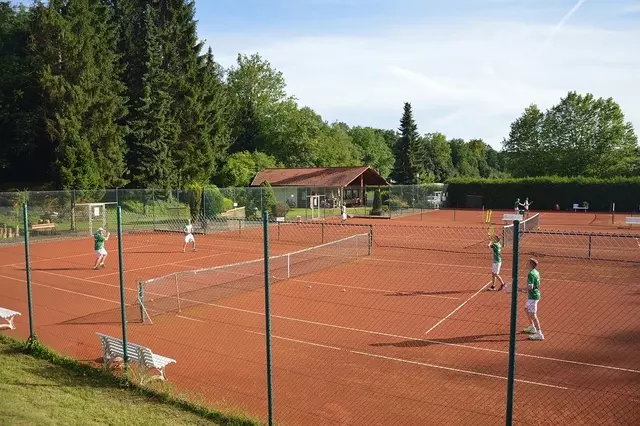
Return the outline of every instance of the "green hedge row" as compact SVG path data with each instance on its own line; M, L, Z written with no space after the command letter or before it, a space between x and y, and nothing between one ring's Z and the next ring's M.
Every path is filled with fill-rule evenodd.
M617 211L628 212L640 210L640 177L603 179L587 178L537 177L535 178L509 179L452 179L448 182L448 207L472 207L472 203L481 197L482 204L487 209L512 209L517 198L523 201L527 197L533 202L532 209L537 210L553 210L557 204L561 210L570 210L575 203L582 205L586 201L589 206L589 210L598 211L610 211L613 202Z

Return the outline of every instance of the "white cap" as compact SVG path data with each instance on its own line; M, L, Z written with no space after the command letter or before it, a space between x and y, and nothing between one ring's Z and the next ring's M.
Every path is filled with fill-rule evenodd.
M101 227L101 228L98 229L99 232L105 231L105 229Z

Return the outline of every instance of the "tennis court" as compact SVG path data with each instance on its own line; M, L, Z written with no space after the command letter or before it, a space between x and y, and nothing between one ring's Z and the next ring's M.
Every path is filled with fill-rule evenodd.
M312 223L270 227L273 282L271 300L275 417L281 424L502 424L506 399L510 293L485 291L491 277L486 225L431 227L363 221L353 226ZM531 233L522 237L521 282L529 252L540 257L543 289L540 313L547 340L535 343L519 335L516 374L515 420L520 424L556 424L570 417L576 424L633 424L640 410L640 352L637 315L640 250L633 237L591 236L591 259L587 236ZM170 381L183 390L204 395L210 403L243 408L264 418L266 411L266 396L264 292L259 277L263 261L232 267L220 266L258 260L262 254L261 231L244 229L197 236L198 252L181 253L181 234L136 234L124 236L129 339L179 361L167 370ZM43 342L74 358L91 361L100 357L100 346L94 332L121 335L116 249L111 245L107 269L91 271L93 256L90 239L33 243L31 251L35 330ZM0 247L3 299L23 309L16 333L27 333L23 246ZM145 289L163 297L147 300L150 321L140 322L139 283L164 277L167 283ZM510 282L511 256L505 248L502 276ZM181 296L169 290L179 278Z

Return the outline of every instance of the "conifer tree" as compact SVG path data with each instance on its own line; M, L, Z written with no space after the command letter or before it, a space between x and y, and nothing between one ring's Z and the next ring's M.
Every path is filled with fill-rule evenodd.
M413 184L418 183L418 176L422 171L421 163L424 157L423 152L423 144L413 117L411 103L405 102L399 129L400 134L395 147L395 163L392 176L398 184Z
M142 80L141 96L137 101L130 120L131 135L129 163L132 170L134 182L138 187L148 187L168 190L175 184L177 179L175 166L171 157L171 147L176 145L179 129L171 115L171 99L169 91L170 80L165 71L161 68L162 54L161 42L155 22L155 10L148 4L139 17L140 32L143 36L145 48L144 59L145 68Z

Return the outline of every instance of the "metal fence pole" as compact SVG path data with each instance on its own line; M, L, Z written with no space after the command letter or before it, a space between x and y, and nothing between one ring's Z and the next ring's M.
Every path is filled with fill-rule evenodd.
M273 426L273 407L272 384L272 372L271 349L271 329L270 306L270 270L269 247L269 235L268 212L264 211L263 214L264 264L265 286L265 300L266 342L267 371L268 413L268 422L269 426Z
M35 338L33 319L32 288L31 277L30 252L29 247L29 239L28 216L28 207L26 201L23 205L23 227L25 250L25 266L27 285L28 308L29 324L29 340L33 341Z
M117 231L118 247L119 269L120 295L121 320L122 324L123 356L125 372L126 370L128 361L127 338L127 326L125 302L125 292L124 269L123 248L122 231L121 205L117 205Z
M520 221L515 220L513 227L513 247L512 276L512 288L510 329L509 352L508 377L507 390L506 423L507 426L513 426L513 421L514 384L515 372L515 358L516 346L517 324L518 292L518 278L519 256L519 237Z

